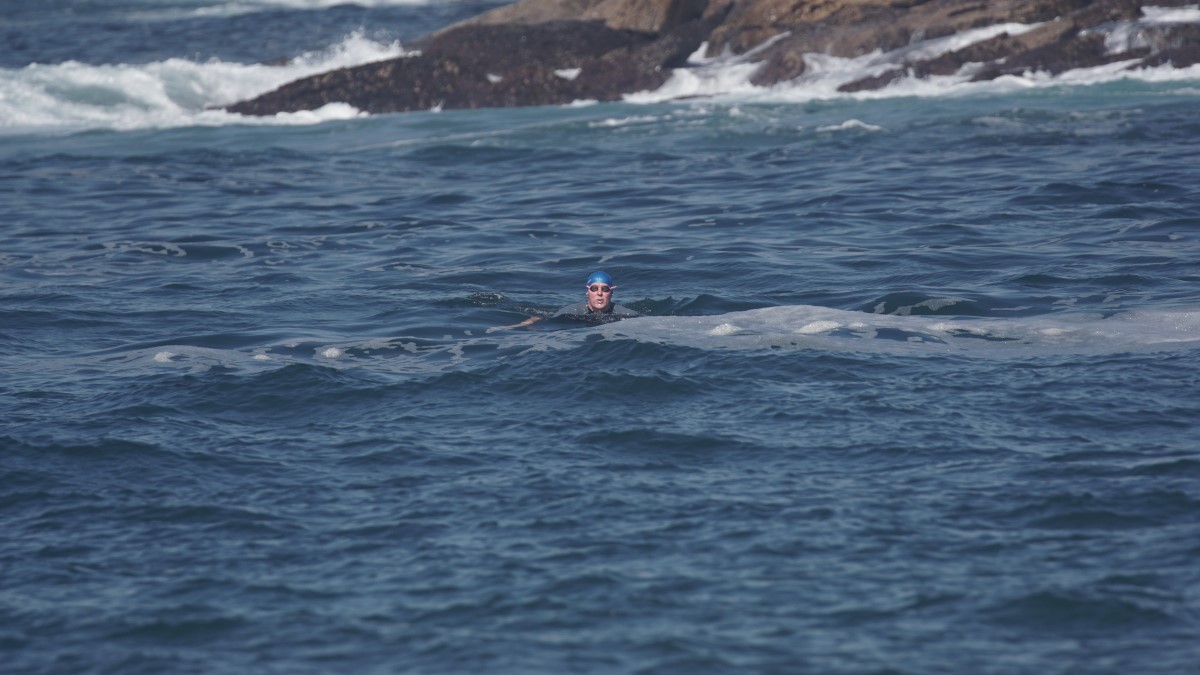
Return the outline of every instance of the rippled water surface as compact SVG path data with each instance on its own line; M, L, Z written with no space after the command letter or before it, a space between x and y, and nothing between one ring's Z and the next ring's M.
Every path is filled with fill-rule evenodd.
M0 570L0 659L14 672L1182 673L1200 663L1200 455L1197 438L1200 337L1196 83L1118 82L1022 92L797 103L741 100L430 113L291 124L8 130L0 144ZM645 316L600 326L549 320L518 330L494 330L582 299L582 279L599 267L616 277L618 301ZM351 9L192 3L224 9L218 27L283 15L315 32ZM358 13L434 22L436 9L379 3ZM187 15L156 19L182 30Z

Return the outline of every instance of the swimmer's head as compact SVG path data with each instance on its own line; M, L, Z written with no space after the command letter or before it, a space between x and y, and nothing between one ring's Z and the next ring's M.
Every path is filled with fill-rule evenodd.
M606 285L613 287L614 285L610 275L603 271L598 270L589 275L584 286L590 286L597 283Z
M602 271L595 271L588 277L585 285L588 305L591 311L608 311L612 303L612 294L616 287L607 273Z

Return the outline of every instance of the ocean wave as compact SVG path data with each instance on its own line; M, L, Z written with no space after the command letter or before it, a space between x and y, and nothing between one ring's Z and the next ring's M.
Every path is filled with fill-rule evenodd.
M376 43L357 31L326 50L304 54L283 65L245 64L214 60L200 62L179 58L139 65L91 65L72 61L56 64L34 64L18 69L0 69L0 134L95 129L124 130L238 124L300 125L354 117L362 114L349 105L334 102L319 109L264 118L246 117L225 112L219 107L269 91L287 82L322 72L406 55L399 42Z
M404 336L365 338L318 336L286 340L258 339L250 335L220 337L223 347L212 340L179 340L13 365L11 370L44 369L51 360L58 371L113 372L130 377L174 371L186 375L214 372L273 378L298 373L325 383L325 378L350 377L358 388L364 376L369 388L397 382L432 381L444 376L481 376L529 359L558 358L626 362L660 359L678 347L710 352L804 350L817 352L922 356L956 355L983 359L1033 358L1190 350L1200 347L1200 312L1193 309L1128 311L1114 314L1061 313L1013 318L954 315L944 311L963 304L959 298L933 299L919 307L877 308L887 314L802 305L771 307L703 316L647 316L600 326L529 331L507 331L476 336L472 330L435 339ZM281 389L299 391L294 382Z

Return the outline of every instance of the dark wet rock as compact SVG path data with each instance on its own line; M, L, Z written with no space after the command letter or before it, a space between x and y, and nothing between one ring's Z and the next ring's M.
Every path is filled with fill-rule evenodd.
M601 21L583 22L557 22L523 26L513 24L463 26L442 33L429 42L420 56L396 59L339 70L300 80L252 101L233 106L230 111L255 114L314 109L331 102L349 102L357 108L374 113L426 110L436 107L457 108L499 107L564 103L588 97L590 89L598 87L591 76L582 78L584 66L593 72L598 59L611 52L628 53L651 44L651 35L607 28ZM611 86L626 86L626 82L614 82ZM578 76L571 78L573 69L579 69Z
M257 98L228 107L231 112L260 115L315 109L332 102L346 102L365 112L380 113L449 108L506 107L571 103L580 100L614 101L624 93L656 89L666 81L672 69L684 65L688 56L699 48L712 26L708 22L696 18L661 35L613 28L598 20L532 24L462 25L435 35L425 46L420 56L401 58L339 70L299 80Z
M447 28L417 42L421 54L315 75L227 109L234 112L261 115L318 108L330 102L344 102L371 113L419 110L564 104L577 100L617 101L625 94L658 88L705 42L708 55L731 54L759 63L751 81L765 87L804 76L812 53L848 58L879 54L882 64L873 75L841 86L843 92L882 88L901 78L955 75L981 80L1034 71L1051 73L1120 62L1131 68L1166 64L1183 67L1200 62L1200 25L1140 23L1120 33L1124 41L1108 36L1114 27L1139 20L1143 0L523 0ZM1015 34L1004 33L933 57L913 47L929 40L1009 23L1038 27ZM1184 6L1195 0L1155 0L1154 6Z

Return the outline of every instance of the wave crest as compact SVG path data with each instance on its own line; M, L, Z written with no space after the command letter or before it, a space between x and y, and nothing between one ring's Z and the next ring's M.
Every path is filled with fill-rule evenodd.
M304 54L283 65L244 64L213 60L201 62L177 58L145 64L90 65L72 61L56 64L33 64L20 69L0 69L0 133L26 133L30 131L75 131L89 129L124 130L189 126L221 126L229 124L310 124L332 119L344 119L361 114L346 104L332 104L317 111L264 118L250 118L224 112L220 107L273 90L287 82L321 72L407 55L400 42L376 43L357 31L326 50Z

